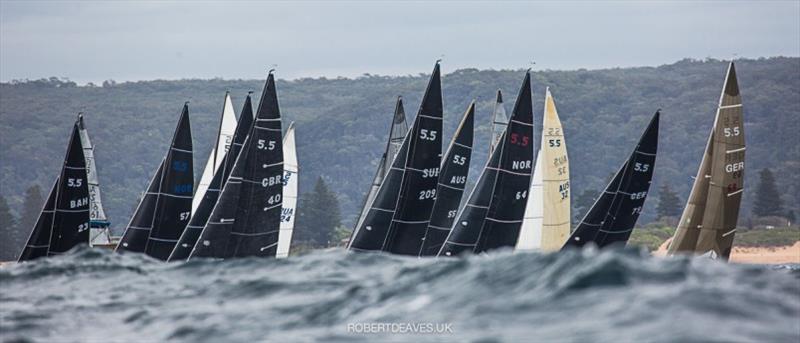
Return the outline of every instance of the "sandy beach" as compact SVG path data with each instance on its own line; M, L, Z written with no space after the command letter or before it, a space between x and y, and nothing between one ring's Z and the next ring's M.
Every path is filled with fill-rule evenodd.
M734 247L730 257L730 262L749 264L784 264L789 263L800 264L800 241L796 241L793 245L789 246L763 247ZM666 256L667 248L670 241L669 239L660 246L658 250L653 252L653 256Z

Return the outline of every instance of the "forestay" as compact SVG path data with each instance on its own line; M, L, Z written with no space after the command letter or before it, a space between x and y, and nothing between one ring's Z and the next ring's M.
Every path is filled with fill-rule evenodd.
M500 142L491 155L467 203L460 213L439 254L441 256L449 256L467 252L478 253L501 247L513 247L517 242L527 200L527 195L530 184L533 158L532 137L533 131L530 71L526 73L509 122Z

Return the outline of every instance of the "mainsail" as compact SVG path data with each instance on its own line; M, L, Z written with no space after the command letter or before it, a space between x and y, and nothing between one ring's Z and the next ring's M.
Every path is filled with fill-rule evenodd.
M442 103L440 73L440 66L437 60L417 115L411 129L406 136L400 150L393 162L389 172L380 187L363 221L358 224L351 238L348 248L356 251L381 250L401 254L418 255L429 220L436 192L441 157Z
M489 153L491 154L499 143L505 130L508 123L508 119L506 111L503 102L502 92L498 88L496 95L496 100L493 112L492 127L492 135L490 145L490 149Z
M192 142L187 102L183 107L169 150L151 181L145 194L141 200L116 248L117 251L143 252L150 256L164 260L168 258L190 218L193 187L193 165Z
M431 218L420 249L419 256L436 256L445 240L446 239L459 208L465 188L470 166L474 132L475 101L473 100L464 115L443 158Z
M533 125L530 72L526 73L509 122L500 142L491 155L477 183L438 255L450 256L466 252L478 253L501 247L513 247L517 241L527 201L527 195L530 184L533 158L532 140Z
M686 206L683 212L677 229L668 250L669 254L683 253L712 254L727 260L730 254L735 233L743 188L744 172L745 144L742 105L734 64L730 62L714 123L699 169Z
M218 199L221 191L227 181L237 157L252 125L253 121L253 114L250 94L248 94L241 112L239 120L237 123L229 150L225 155L222 163L215 173L201 201L186 227L168 260L171 261L188 259L202 231L205 226Z
M543 120L541 145L537 156L524 219L519 239L516 245L516 250L531 250L554 251L560 249L570 234L570 191L569 166L565 139L563 129L555 105L554 100L548 88L546 92Z
M60 174L52 188L43 208L18 261L32 260L39 257L56 255L66 252L77 245L89 242L90 198L86 170L86 163L79 133L79 125L77 121L73 126L72 134Z
M234 258L251 256L268 257L276 257L282 207L283 187L283 159L281 119L274 78L274 74L270 71L253 125L216 204L192 252L190 257Z
M299 169L296 149L294 121L289 126L283 139L284 168L283 183L283 200L278 244L276 257L280 258L284 258L288 257L290 249L294 227L298 194L298 173Z
M205 192L209 187L214 175L224 160L224 158L230 147L235 130L237 125L237 121L229 93L230 92L226 92L216 140L208 159L195 193L192 204L192 216L196 212L198 207L203 199Z
M374 199L384 179L388 173L408 131L408 127L405 115L402 97L398 96L391 126L390 125L389 138L385 150L382 156L369 190L364 199L361 212L356 227L361 224L368 212L370 205Z
M86 167L88 187L90 196L90 245L98 245L111 244L111 234L109 228L109 223L101 201L99 179L95 162L93 146L89 137L88 132L84 124L83 115L79 113L78 120L78 124L80 137L86 162Z
M570 247L581 247L591 242L601 248L616 243L625 244L628 240L645 202L652 179L657 150L659 119L660 114L657 110L631 155L618 171L612 180L587 213L564 245L563 249Z

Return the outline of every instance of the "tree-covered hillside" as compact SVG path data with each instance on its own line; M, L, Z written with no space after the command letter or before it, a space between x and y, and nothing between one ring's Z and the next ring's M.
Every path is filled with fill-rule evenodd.
M194 80L129 82L82 86L58 79L0 83L0 191L15 212L19 212L26 188L35 183L48 190L60 167L71 126L78 111L83 111L93 140L106 208L117 232L124 226L154 170L164 154L184 101L190 101L197 180L212 145L225 91L230 90L238 112L248 90L260 92L266 73L253 72L254 80ZM574 197L585 189L602 190L607 179L626 158L654 111L662 109L660 141L654 181L642 220L654 219L659 185L667 184L685 202L711 127L727 66L726 62L685 60L658 67L565 71L538 71L533 74L535 115L540 122L545 87L551 88L567 135ZM322 176L339 197L344 223L350 225L355 217L385 143L396 95L404 95L409 120L414 116L429 75L389 77L366 75L358 78L280 80L277 84L285 123L296 120L301 194L310 190L318 176ZM771 58L736 62L745 111L747 150L747 165L743 217L749 217L759 169L769 168L773 171L786 208L800 213L800 143L800 58ZM445 110L445 143L449 140L470 99L478 98L476 138L471 180L477 177L487 157L491 110L496 89L503 88L509 112L523 76L522 70L458 70L448 73L445 60L443 83Z

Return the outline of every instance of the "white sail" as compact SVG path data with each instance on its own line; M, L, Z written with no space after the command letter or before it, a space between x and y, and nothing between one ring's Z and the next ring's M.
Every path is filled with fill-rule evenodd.
M496 101L495 106L493 111L492 132L492 136L490 144L490 155L494 150L498 144L504 133L509 120L503 103L502 91L498 89L496 96Z
M99 224L107 222L107 217L104 210L100 194L100 188L95 161L93 153L93 146L89 137L88 132L84 125L82 114L79 118L79 134L83 148L84 157L86 162L87 180L90 198L90 221ZM97 225L90 225L90 245L101 244L111 244L111 238L108 225L98 225L101 227L94 227Z
M570 195L569 166L565 139L561 123L557 113L553 98L547 88L545 103L542 132L542 141L535 167L534 176L529 193L530 194L522 227L516 248L520 250L529 250L538 249L544 251L554 251L560 249L570 234Z
M284 136L283 147L284 162L283 197L280 227L276 258L284 258L288 257L291 243L295 220L297 200L298 196L298 175L299 169L296 151L295 134L295 130L294 123L291 123Z
M195 193L192 204L192 215L196 210L210 184L214 174L222 162L230 146L236 127L237 121L231 99L228 93L226 92L216 143L212 150Z

